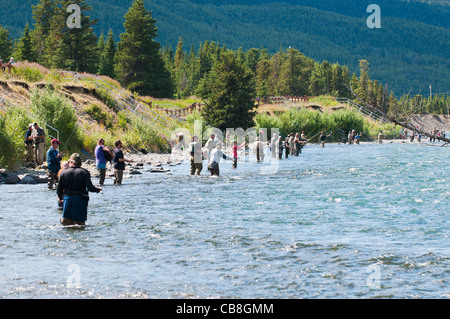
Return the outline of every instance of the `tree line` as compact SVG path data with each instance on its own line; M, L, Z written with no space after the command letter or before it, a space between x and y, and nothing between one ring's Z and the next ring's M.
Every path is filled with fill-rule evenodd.
M158 33L156 21L145 7L143 0L135 0L125 16L124 31L117 43L112 29L105 35L96 36L93 29L97 22L89 17L90 6L83 0L41 0L32 9L34 22L32 27L26 24L21 38L14 41L10 38L7 30L0 27L0 57L6 58L12 55L18 60L25 60L38 63L50 68L105 75L118 80L127 89L140 95L158 98L182 98L195 95L208 99L214 79L212 73L214 66L231 54L233 63L239 63L248 73L248 89L252 98L283 95L300 96L332 95L338 97L356 98L352 92L356 92L359 99L386 112L395 101L393 93L376 80L372 80L369 75L370 68L368 60L360 60L359 75L350 72L349 67L336 63L332 64L325 60L320 62L307 57L297 49L281 49L275 53L270 54L266 48L258 48L230 50L214 41L205 41L196 48L192 45L186 50L181 36L175 49L170 46L162 47L156 40ZM81 28L68 28L67 21L70 14L66 8L71 4L77 4L81 10ZM430 99L429 103L424 106L424 112L444 113L446 109L434 99ZM232 68L222 68L222 72L231 72Z

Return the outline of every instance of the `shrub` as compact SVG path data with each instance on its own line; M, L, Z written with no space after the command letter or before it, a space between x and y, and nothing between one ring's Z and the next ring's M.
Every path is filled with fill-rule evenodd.
M83 109L89 115L98 123L109 129L113 127L113 122L112 118L107 112L103 112L100 106L96 104L91 104Z
M48 72L48 69L36 63L23 62L19 62L14 65L13 74L18 77L29 82L37 82L42 80Z
M25 148L24 144L25 132L28 128L29 123L32 121L27 111L27 110L17 107L9 108L6 112L0 113L0 165L13 169L15 169L24 159L24 154Z
M47 140L51 135L55 136L56 132L53 132L53 128L58 130L60 140L65 149L78 152L82 145L78 127L76 114L70 100L56 92L51 87L47 87L42 90L34 89L32 92L30 111L35 117L34 121L38 122L49 134L47 134Z

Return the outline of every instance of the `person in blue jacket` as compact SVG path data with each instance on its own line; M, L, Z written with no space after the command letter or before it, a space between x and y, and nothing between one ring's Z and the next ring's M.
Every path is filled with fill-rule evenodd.
M57 175L61 167L60 163L62 158L62 153L59 153L58 148L61 143L56 139L52 139L51 144L51 146L47 152L47 156L48 180L48 187L49 189L53 189L53 185L57 185L58 179Z

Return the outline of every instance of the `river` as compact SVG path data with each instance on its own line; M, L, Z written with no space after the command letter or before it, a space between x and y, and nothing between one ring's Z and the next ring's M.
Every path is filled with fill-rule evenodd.
M46 190L46 185L0 185L0 298L275 298L450 298L449 201L450 197L449 148L387 143L381 145L373 144L347 145L327 144L324 149L316 145L307 145L300 156L282 160L277 164L243 162L233 171L230 160L221 164L221 178L210 178L205 168L200 177L189 176L189 162L171 168L171 175L152 173L145 166L142 174L125 179L122 186L113 186L111 178L107 180L103 194L91 194L86 229L65 228L59 225L61 211L57 209L55 191Z

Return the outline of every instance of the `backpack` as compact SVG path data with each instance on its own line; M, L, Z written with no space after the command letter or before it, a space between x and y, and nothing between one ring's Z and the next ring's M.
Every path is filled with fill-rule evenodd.
M104 154L104 156L107 162L111 162L113 160L113 156L107 151L103 150Z

